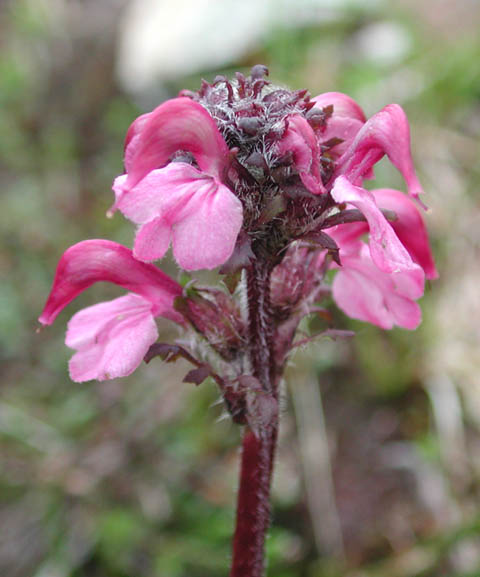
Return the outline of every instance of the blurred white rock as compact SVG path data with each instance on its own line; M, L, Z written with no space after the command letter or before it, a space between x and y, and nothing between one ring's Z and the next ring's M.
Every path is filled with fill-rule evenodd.
M353 40L355 51L357 57L379 65L389 66L400 63L409 53L412 48L412 39L408 30L401 24L397 22L387 21L382 21L365 26L358 32Z
M253 51L268 34L277 27L296 27L338 19L354 6L367 10L384 2L382 0L157 0L133 0L128 3L122 18L119 39L117 73L120 84L129 92L136 94L148 92L153 86L177 77L203 70L222 67Z

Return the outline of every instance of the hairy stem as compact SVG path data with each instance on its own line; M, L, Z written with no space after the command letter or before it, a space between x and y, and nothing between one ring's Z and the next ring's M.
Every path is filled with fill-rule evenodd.
M264 577L264 549L266 533L270 523L270 489L278 427L278 418L276 415L273 420L265 424L261 429L254 432L246 427L243 441L240 480L237 505L237 516L233 547L231 577ZM270 303L270 266L259 258L247 272L247 284L249 323L249 354L252 374L259 381L264 392L276 399L277 395L275 368L273 354L273 327Z

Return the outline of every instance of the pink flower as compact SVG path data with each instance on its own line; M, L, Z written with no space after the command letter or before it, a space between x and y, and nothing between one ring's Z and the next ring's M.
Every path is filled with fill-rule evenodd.
M335 185L336 178L343 175L355 185L361 186L364 179L373 178L373 166L386 154L392 163L401 173L407 183L409 194L417 199L422 190L414 169L410 147L410 132L407 118L402 108L396 104L390 104L366 121L361 107L349 97L340 93L333 92L320 95L312 99L316 106L325 110L333 106L333 112L326 115L325 122L314 130L306 118L295 112L286 118L287 128L277 147L279 155L290 151L293 155L293 160L304 186L311 192L315 194L330 192ZM340 143L330 145L333 139L341 139ZM324 157L322 150L326 146L328 151ZM332 171L332 160L335 166ZM322 173L327 176L322 179Z
M346 150L351 143L358 132L362 127L366 120L364 113L360 106L350 96L337 92L327 92L312 98L312 102L315 102L317 108L325 108L333 105L333 112L327 121L327 126L320 132L319 139L323 142L327 142L334 138L340 138L342 142L333 147L330 154L336 159Z
M424 273L422 268L412 260L411 256L396 235L394 230L376 204L375 198L371 192L351 184L346 178L341 176L336 179L331 195L337 203L348 203L359 209L364 215L367 220L369 231L369 245L372 261L383 272L392 274L398 284L402 285L403 290L408 291L412 298L417 298L423 294L424 282Z
M425 277L434 279L437 275L422 217L412 200L400 192L387 189L370 192L361 187L365 178L372 178L374 165L386 154L405 179L411 197L417 198L421 190L412 162L408 121L401 107L395 104L387 106L367 121L362 110L350 97L340 93L325 93L313 99L317 107L325 110L325 121L311 125L301 116L293 115L288 118L288 128L279 146L281 153L292 149L294 162L303 183L311 193L328 192L336 203L360 210L368 221L339 225L328 231L339 247L342 264L333 282L333 295L338 305L350 316L388 328L397 325L411 329L416 327L420 321L420 310L415 301L423 295ZM379 208L394 210L398 219L390 224ZM368 232L368 248L360 238ZM332 140L337 138L343 142L331 146ZM318 184L319 176L328 175Z
M304 186L311 192L315 194L324 193L326 190L322 182L320 168L320 150L316 135L311 127L305 118L299 115L290 115L287 121L287 128L278 146L278 154L283 155L290 151L293 155L293 160Z
M163 257L171 242L175 259L182 268L187 270L212 269L224 263L231 256L242 222L242 207L240 202L227 187L189 164L181 162L173 162L164 168L152 171L129 192L118 199L117 206L126 217L140 226L137 232L134 248L134 256L143 261L152 261ZM122 175L115 180L114 191L118 191L127 177Z
M174 256L181 267L187 270L212 269L224 263L232 254L243 219L242 203L224 183L230 163L231 154L213 119L201 105L184 96L165 102L150 113L139 117L132 125L127 133L125 155L126 174L117 178L113 186L116 198L113 209L119 209L128 218L140 225L135 242L134 252L136 258L146 261L162 258L172 241ZM175 162L169 163L176 152L188 152L194 157L199 169L186 162Z
M412 330L418 326L421 320L421 312L420 308L413 298L405 294L396 284L393 276L380 270L374 263L368 248L364 243L360 243L358 252L342 256L342 267L337 273L333 281L332 291L335 302L344 313L353 318L374 324L384 329L390 329L395 325Z
M228 167L228 160L231 153L210 114L199 104L186 97L181 97L165 101L151 112L136 119L127 133L125 148L125 166L128 176L124 190L130 190L152 170L165 166L176 152L181 151L190 152L194 157L200 169L221 180L224 172Z
M351 317L370 322L384 328L392 328L394 324L410 329L416 328L421 320L420 310L415 301L423 295L425 277L434 278L437 274L429 246L427 233L420 213L412 200L399 191L388 190L368 191L353 185L341 175L336 180L331 196L339 203L347 203L359 209L365 216L367 223L355 223L339 225L327 232L336 240L339 247L342 265L333 282L333 295L339 307ZM394 210L398 219L390 224L379 208L377 202L383 208ZM360 238L369 230L369 248Z
M149 348L159 337L154 317L163 316L182 324L182 316L173 309L173 300L183 292L181 286L154 266L137 261L126 247L107 240L87 240L70 247L60 259L51 291L39 321L44 325L51 325L59 313L78 295L96 282L106 281L119 285L131 292L122 297L86 308L74 315L67 326L66 345L77 351L69 363L71 379L78 382L94 379L101 380L129 375L141 362Z

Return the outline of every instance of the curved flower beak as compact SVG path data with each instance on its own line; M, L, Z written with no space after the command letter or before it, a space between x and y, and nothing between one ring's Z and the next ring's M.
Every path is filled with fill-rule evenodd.
M95 283L104 281L116 284L143 297L151 304L153 316L163 316L182 323L182 316L173 309L173 300L183 292L181 286L153 265L137 261L129 249L117 243L105 240L98 239L84 241L74 245L65 251L58 264L51 292L39 320L44 325L51 325L59 313L75 298L82 292Z
M417 198L422 189L415 172L411 155L410 144L410 131L407 118L402 108L396 104L392 104L385 107L366 122L359 131L351 144L338 161L337 168L337 175L344 175L355 184L361 184L362 179L369 173L373 166L377 162L386 154L392 163L400 172L406 181L409 193L413 197Z
M430 279L434 279L438 278L438 272L436 268L429 241L428 234L423 217L421 213L414 202L402 192L394 189L376 189L372 191L377 205L381 208L391 210L395 212L397 219L389 223L390 224L403 246L407 249L413 260L421 266L425 272L426 278Z
M211 116L201 105L187 97L180 97L166 101L150 113L141 117L134 122L127 133L125 156L125 166L128 176L123 186L126 192L135 186L152 170L165 166L176 152L184 151L192 154L201 170L220 179L226 168L229 154L229 149Z

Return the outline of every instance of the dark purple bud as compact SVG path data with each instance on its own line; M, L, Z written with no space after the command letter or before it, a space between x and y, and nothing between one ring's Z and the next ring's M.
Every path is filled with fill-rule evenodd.
M201 86L199 90L198 89L198 93L201 98L205 98L208 97L208 96L211 91L211 86L206 80L202 79L201 82Z
M297 244L289 248L286 255L281 263L274 268L271 278L271 296L272 304L277 308L283 311L287 311L308 297L318 277L318 273L316 263L318 252L307 246L301 246Z
M262 101L266 103L271 103L277 101L279 101L286 96L290 94L290 92L284 89L280 89L270 92L263 97Z
M366 219L362 212L357 209L349 209L338 212L327 218L322 222L321 228L327 229L337 225L356 222L366 222Z
M321 143L321 151L324 152L328 150L329 150L335 146L344 142L344 140L338 137L334 137L326 141Z
M201 365L202 363L196 359L183 347L175 344L163 343L153 343L144 358L145 362L148 363L154 358L158 356L164 361L168 363L171 362L175 362L180 357L184 358L193 364L197 366Z
M190 90L184 89L183 89L179 91L178 96L179 97L187 97L192 99L193 100L198 100L198 95L197 93Z
M267 164L264 156L259 152L255 151L249 155L244 162L244 163L249 165L252 166L260 168L265 169L267 168Z
M308 90L302 89L304 90L299 90L292 92L294 93L289 93L289 97L285 100L284 99L283 105L291 106L295 105L307 95L308 95Z
M332 104L322 108L324 114L326 115L326 118L328 118L333 114L334 108Z
M222 82L226 83L227 81L228 83L227 77L224 75L217 75L213 80L212 85L214 86Z
M251 70L251 74L250 75L252 79L252 81L254 81L258 79L263 79L264 77L269 75L269 70L267 66L260 64L256 64L258 65L253 66Z
M301 89L294 91L294 93L297 99L300 100L309 95L309 93L308 89Z
M313 108L306 113L306 118L311 126L315 129L324 128L326 125L326 116L323 111L317 108Z
M252 136L256 135L258 131L262 125L262 120L257 117L242 117L237 121L238 126L241 130L247 134Z

